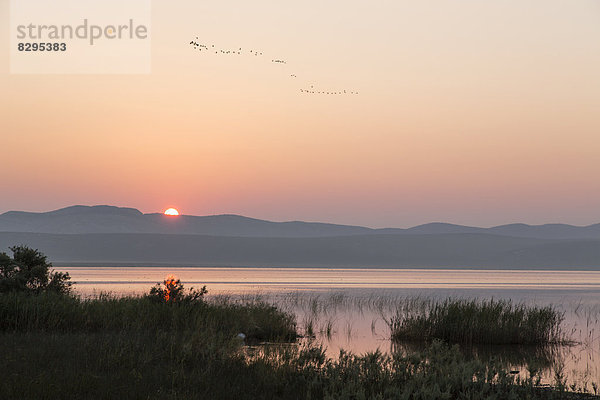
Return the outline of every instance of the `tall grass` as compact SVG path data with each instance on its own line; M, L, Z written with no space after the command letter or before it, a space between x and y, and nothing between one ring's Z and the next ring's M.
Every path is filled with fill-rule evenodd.
M282 312L273 306L262 302L235 303L221 302L212 303L201 301L191 302L162 303L153 301L147 297L118 297L103 295L97 298L85 299L48 293L33 296L23 293L9 293L0 296L0 331L9 332L46 332L50 333L148 331L182 332L187 331L234 335L243 332L249 340L262 341L294 340L296 336L296 327L295 318L292 314Z
M512 344L543 345L567 342L560 326L565 315L550 306L541 307L515 304L507 300L478 300L448 299L444 301L430 301L427 306L414 309L406 309L387 320L393 341L427 341L438 339L451 343L472 344Z

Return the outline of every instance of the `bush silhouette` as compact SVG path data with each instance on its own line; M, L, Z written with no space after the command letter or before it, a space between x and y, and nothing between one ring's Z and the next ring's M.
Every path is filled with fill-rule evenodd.
M195 290L192 286L186 294L184 286L179 279L172 275L169 275L163 282L164 287L159 283L150 289L148 296L155 301L168 303L201 301L204 295L208 292L205 286L198 290Z
M13 254L12 257L4 252L0 253L0 293L13 292L29 292L35 294L48 291L62 294L66 294L70 293L72 284L68 273L54 272L52 269L52 264L47 261L47 257L39 251L30 248L25 245L9 247Z

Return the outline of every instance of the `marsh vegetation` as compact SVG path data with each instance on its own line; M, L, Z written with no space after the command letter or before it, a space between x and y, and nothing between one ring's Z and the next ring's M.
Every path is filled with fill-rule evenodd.
M472 357L457 347L435 339L419 348L401 349L387 353L376 351L360 355L344 352L330 358L317 340L297 340L295 317L255 298L235 299L219 298L177 302L156 301L148 296L118 298L110 295L87 299L47 293L34 296L21 293L0 295L2 356L0 360L0 393L6 398L39 399L139 398L240 399L278 398L285 399L360 399L399 398L414 399L497 398L568 399L582 396L570 392L594 391L592 386L569 387L560 375L552 388L541 385L540 371L532 368L523 376L515 375L503 360ZM245 340L237 336L241 331L247 336Z
M448 299L441 301L428 301L422 306L415 309L401 309L388 320L393 341L429 341L436 339L451 343L470 344L518 345L537 345L565 344L569 341L562 330L561 325L565 315L551 306L540 307L533 305L515 304L508 300L485 300Z
M562 315L555 310L502 302L451 300L440 301L423 298L354 297L341 294L331 294L323 297L292 294L275 299L264 296L208 296L205 288L188 290L176 279L167 279L144 295L134 296L99 295L83 298L67 291L45 290L11 290L0 293L0 397L26 399L164 398L169 399L389 399L502 399L506 398L547 399L589 398L598 388L591 382L568 383L562 369L556 367L551 386L543 382L542 371L548 363L554 363L551 351L565 337L560 329ZM335 316L346 307L366 314L374 309L388 322L387 339L394 337L399 330L430 332L416 340L403 340L404 336L397 336L390 351L375 350L359 354L341 351L333 357L326 350L322 339L339 334L353 336L356 329L353 322L337 320ZM496 318L500 323L493 328L507 331L496 342L532 342L513 333L512 329L540 330L534 347L539 354L535 359L524 353L516 360L495 349L489 357L480 348L454 345L453 342L476 344L477 338L487 334L481 325ZM466 323L454 326L454 337L437 328L455 317ZM294 313L291 309L303 309L303 314ZM515 362L524 364L515 372Z

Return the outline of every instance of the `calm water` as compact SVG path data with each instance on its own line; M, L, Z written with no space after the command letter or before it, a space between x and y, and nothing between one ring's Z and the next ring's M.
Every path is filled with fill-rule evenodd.
M534 359L548 366L545 372L546 380L550 381L553 374L553 366L562 365L570 382L600 382L600 343L597 336L600 331L600 271L527 271L408 269L397 270L381 269L270 268L126 267L68 267L77 291L85 296L107 291L117 294L141 294L170 274L177 275L187 287L206 285L210 295L228 295L233 297L258 296L296 314L300 332L312 333L327 347L328 354L336 356L341 348L359 353L379 349L386 351L390 349L389 331L385 320L395 313L395 309L405 298L418 296L444 299L448 297L509 299L529 304L552 305L565 312L565 330L579 343L575 346L560 348L550 355L526 348L519 349L494 347L477 349L479 356L488 354L507 358L518 369L524 372L524 364Z
M194 285L205 284L214 292L223 293L274 292L303 290L322 291L357 289L392 289L400 292L409 290L453 290L457 292L473 290L490 290L502 292L508 290L567 292L578 296L582 293L596 292L600 291L600 271L575 272L571 271L528 271L409 269L394 270L386 269L337 269L315 268L237 268L155 267L150 268L140 267L69 267L68 270L82 293L89 293L95 290L108 290L120 293L138 293L145 292L149 286L161 281L167 274L175 274L185 283Z

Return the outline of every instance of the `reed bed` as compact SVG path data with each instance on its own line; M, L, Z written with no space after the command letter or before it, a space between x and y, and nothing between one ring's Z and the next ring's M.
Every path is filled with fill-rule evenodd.
M561 326L565 315L551 306L542 307L533 305L515 304L507 300L481 300L447 299L443 301L428 301L425 307L405 308L398 311L394 316L387 320L393 341L428 341L439 339L450 343L471 344L541 345L568 343Z
M199 301L193 302L159 303L145 296L127 297L119 297L107 295L86 299L49 293L33 296L23 293L9 293L0 295L0 332L44 332L48 333L154 331L180 332L187 331L235 335L242 332L250 341L287 341L296 339L296 324L294 315L278 310L275 306L259 301L248 301L244 303L236 303L224 301L214 302Z

